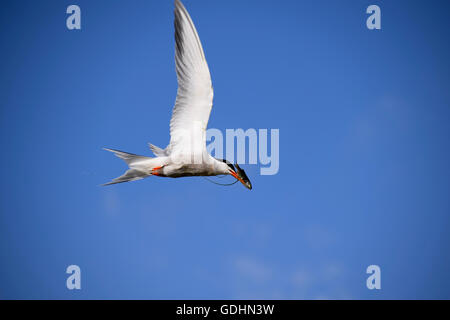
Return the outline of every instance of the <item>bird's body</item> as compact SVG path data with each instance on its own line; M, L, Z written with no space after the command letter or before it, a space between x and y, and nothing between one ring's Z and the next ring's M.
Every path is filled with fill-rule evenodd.
M213 89L210 74L201 43L194 25L187 11L179 0L175 0L175 59L178 84L177 96L170 123L170 142L165 150L150 144L151 151L157 156L153 158L137 155L112 149L104 149L114 153L128 164L129 170L123 175L115 179L106 185L142 179L151 175L174 178L192 176L232 175L251 190L251 185L243 170L236 165L237 169L227 161L212 157L206 150L206 130L213 103Z

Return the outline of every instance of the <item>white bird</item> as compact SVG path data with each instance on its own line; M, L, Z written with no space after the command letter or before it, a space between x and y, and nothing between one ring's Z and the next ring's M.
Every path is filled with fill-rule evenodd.
M212 157L206 150L206 129L213 103L213 89L209 70L200 40L194 25L186 9L179 0L175 0L174 20L175 32L175 59L178 84L177 96L170 123L170 144L164 149L148 144L156 157L147 157L107 148L105 150L112 152L127 163L129 168L123 175L104 185L108 185L142 179L150 176L171 177L231 175L249 189L253 188L246 174L237 164L233 166L230 162Z

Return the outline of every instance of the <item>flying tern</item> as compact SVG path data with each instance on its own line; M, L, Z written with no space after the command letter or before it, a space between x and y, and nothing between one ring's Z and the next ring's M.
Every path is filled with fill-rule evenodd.
M238 164L234 165L228 161L212 157L206 150L206 129L213 103L213 89L209 69L198 34L190 16L180 0L175 0L174 20L175 32L175 61L178 84L177 95L170 123L170 143L164 150L149 143L150 148L157 157L147 157L107 148L103 148L113 153L126 162L130 168L122 175L103 185L108 185L138 180L151 176L172 177L231 175L249 189L253 188L245 172Z

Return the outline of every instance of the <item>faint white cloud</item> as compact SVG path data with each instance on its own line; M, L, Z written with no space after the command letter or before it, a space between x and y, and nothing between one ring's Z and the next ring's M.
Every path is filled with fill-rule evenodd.
M243 276L256 282L260 283L265 282L269 280L272 274L272 272L269 267L265 265L261 262L247 257L239 257L234 261L234 265L238 273Z
M117 193L114 189L110 188L111 189L105 189L103 192L103 206L106 213L112 216L115 216L119 214L120 210L120 199Z
M372 142L376 137L390 129L393 129L401 131L406 131L411 129L417 120L416 110L403 99L393 96L384 96L373 102L373 103L370 107L363 109L365 111L359 115L354 124L354 132L351 136L350 140L356 140L357 142L366 144Z
M349 294L346 277L345 266L338 261L326 261L316 264L301 263L294 266L288 266L274 264L254 257L244 256L240 256L232 260L232 265L230 283L231 289L233 293L232 298L241 299L318 299L322 300L335 299L350 299L351 295Z
M329 280L338 278L343 272L342 267L337 263L331 263L327 265L326 265L323 271L323 275L325 279Z
M292 276L292 284L297 287L304 288L310 285L313 281L313 276L310 272L305 269L300 269L296 271L295 271Z
M253 221L244 222L240 221L232 224L233 232L239 237L246 236L246 238L252 241L259 243L269 241L272 235L272 230L270 225L262 223L256 223Z
M318 225L310 225L305 227L304 232L305 239L307 243L311 248L316 249L324 249L330 247L335 241L334 237L330 231Z

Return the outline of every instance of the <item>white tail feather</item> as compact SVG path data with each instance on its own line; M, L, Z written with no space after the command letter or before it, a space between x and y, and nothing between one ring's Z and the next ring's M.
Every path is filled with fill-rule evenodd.
M149 176L146 169L148 162L154 158L142 156L113 149L103 148L104 150L112 152L118 157L125 161L130 168L130 169L125 172L125 174L114 179L110 182L102 185L104 186L119 183L138 180L142 179Z

